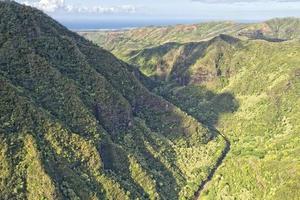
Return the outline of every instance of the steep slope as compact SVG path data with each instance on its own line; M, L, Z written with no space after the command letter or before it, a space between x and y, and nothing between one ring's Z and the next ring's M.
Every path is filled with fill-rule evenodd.
M0 199L168 199L183 199L192 197L199 183L204 180L226 144L221 138L217 137L215 132L207 128L172 104L148 91L135 76L135 70L109 53L68 30L38 10L11 2L0 2L0 162Z
M166 83L156 91L203 123L213 127L217 126L218 130L229 138L231 142L231 150L221 168L216 174L212 182L201 195L209 199L237 198L254 199L280 199L284 198L297 199L299 195L299 173L292 173L300 170L299 149L299 136L300 98L299 57L300 47L297 42L271 43L260 41L241 42L237 48L234 44L231 48L218 48L222 53L222 58L217 60L221 70L219 75L211 76L208 72L199 82L189 81L178 86L170 81ZM205 51L205 55L198 58L197 63L203 63L206 69L215 70L216 63L215 50L214 44L211 50ZM190 77L202 71L203 68L198 68ZM221 113L230 113L235 110L234 114L219 115Z
M216 77L224 75L226 73L220 63L223 57L227 57L231 52L239 48L241 44L239 40L230 36L222 34L208 41L187 43L182 44L176 43L167 43L163 45L148 49L145 49L141 51L132 52L128 61L134 65L138 66L143 73L158 80L177 83L181 85L186 85L192 83L197 84L203 82L208 82L216 79Z
M299 33L295 27L293 36L285 37L285 25L278 25L282 23L287 25L291 20L270 20L270 26L278 26L283 33L275 34L275 28L264 38L253 38L249 40L241 40L222 35L207 41L181 43L166 41L145 49L132 51L126 59L137 66L147 75L162 82L161 86L153 90L158 93L212 129L217 129L231 141L231 148L223 163L201 193L201 199L299 199L300 162L299 158L300 130L300 73L299 62L300 46L298 40L270 42L270 38L282 37L284 39L295 39Z
M203 192L202 198L213 199L231 198L235 197L243 199L298 199L300 195L299 175L300 165L299 154L300 134L300 91L299 60L300 47L298 42L271 43L260 41L246 43L244 48L233 54L232 59L229 59L223 63L225 68L234 68L236 73L228 79L228 84L216 90L224 92L227 91L232 93L239 102L240 108L232 115L225 115L219 119L219 130L227 135L231 142L231 150L224 164L218 172L213 181L207 188L206 192ZM178 101L184 102L184 98Z

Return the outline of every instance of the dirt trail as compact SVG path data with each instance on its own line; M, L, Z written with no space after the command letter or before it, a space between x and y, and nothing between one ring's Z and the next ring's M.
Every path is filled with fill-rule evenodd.
M223 162L227 155L230 150L231 146L231 144L229 140L226 136L219 132L217 133L221 136L222 136L226 143L225 145L226 145L217 161L211 170L209 174L206 179L202 182L201 183L198 190L195 194L194 196L194 200L199 200L200 198L201 193L205 187L212 179L216 172Z

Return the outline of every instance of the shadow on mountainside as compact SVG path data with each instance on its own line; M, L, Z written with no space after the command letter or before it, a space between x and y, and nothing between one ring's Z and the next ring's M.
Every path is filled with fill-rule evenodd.
M137 198L150 199L149 192L156 192L155 196L161 199L179 199L178 188L179 190L178 181L174 176L176 174L177 178L180 177L182 183L186 181L183 176L181 177L182 172L175 166L175 162L171 161L172 168L168 168L159 158L154 157L153 152L149 151L149 146L158 152L163 148L167 149L164 153L168 158L174 159L176 155L172 145L156 144L156 137L149 130L145 130L145 128L139 127L138 122L135 122L140 132L136 132L134 131L123 137L119 137L119 141L102 143L100 152L104 166L104 168L108 173L117 175L117 181L122 184L124 188L131 192L131 197L135 199ZM146 188L146 190L140 186L141 182L136 182L138 179L133 180L132 174L135 167L131 160L134 159L140 166L145 171L137 173L148 173L143 178L143 174L138 174L143 184L147 182L148 186L154 183L154 188L150 189L150 187ZM150 176L153 181L148 181ZM124 147L124 141L128 141ZM127 139L130 137L130 141ZM135 190L132 190L134 186ZM133 192L137 190L137 193ZM148 147L145 144L149 145Z
M156 87L150 84L146 84L148 88L166 99L196 119L209 129L212 137L220 136L225 140L226 145L216 162L210 169L206 179L199 183L199 188L195 194L195 198L198 198L206 183L210 181L230 150L230 142L228 138L217 130L216 126L217 126L221 115L225 113L232 113L238 110L239 104L232 93L228 92L220 93L216 93L200 85L193 85L191 79L190 74L186 73L188 67L193 65L198 59L203 57L207 48L213 43L217 44L216 49L219 49L214 56L215 62L212 63L212 72L202 75L198 81L199 83L215 81L217 79L225 72L221 72L219 63L223 56L221 51L223 44L219 45L219 41L222 41L230 45L234 45L238 44L239 40L225 35L221 35L208 42L192 43L186 44L182 50L182 55L175 59L173 66L168 78L167 77L166 73L162 73L165 69L167 73L169 67L167 63L162 60L158 64L160 78L157 74L149 77L153 82L157 84L158 80L162 81L160 86ZM152 54L155 48L142 51L141 54ZM166 44L166 49L170 50L170 46ZM161 49L157 48L161 51L165 49Z
M204 87L193 85L188 86L164 90L161 95L162 95L181 109L195 118L203 124L213 133L220 136L224 139L225 143L225 147L222 151L220 156L210 170L208 175L205 180L202 180L197 191L195 192L194 197L195 200L198 200L200 196L202 191L205 187L208 182L211 181L217 170L223 162L231 148L230 140L226 137L226 133L220 133L217 129L218 122L221 114L226 113L232 113L238 110L239 104L232 93L225 93L217 94L209 90Z
M217 170L223 162L227 155L230 150L231 146L230 140L226 137L226 133L221 133L217 130L216 126L218 125L219 118L222 113L232 113L238 110L239 106L238 102L235 98L233 94L226 92L227 93L216 94L213 92L208 90L204 87L194 85L190 85L185 87L181 87L177 89L167 90L168 92L164 93L165 98L172 102L184 111L191 115L202 123L206 125L209 130L216 135L220 136L224 139L225 143L225 147L216 162L212 167L208 175L205 180L202 180L197 191L195 192L194 197L195 200L198 200L200 196L202 191L207 183L211 181Z
M181 87L167 88L159 91L160 94L180 108L192 116L203 124L214 130L214 127L218 124L219 118L222 113L232 113L238 110L239 104L232 93L227 92L218 94L215 93L202 86L194 85L188 85L190 86Z
M225 147L214 165L211 169L206 179L199 183L199 189L195 192L194 197L195 200L199 199L202 191L205 187L208 182L211 181L217 170L223 162L227 155L230 150L231 146L230 140L226 137L226 133L221 133L217 130L216 126L218 125L219 118L222 113L232 113L238 110L239 104L232 93L226 93L216 94L213 92L208 90L204 87L189 85L191 86L182 87L178 89L174 89L164 95L167 99L195 118L208 127L210 131L219 135L225 140Z

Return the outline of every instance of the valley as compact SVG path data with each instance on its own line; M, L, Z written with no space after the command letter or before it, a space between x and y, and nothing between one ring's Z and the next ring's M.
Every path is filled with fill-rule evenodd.
M231 146L231 144L228 138L223 134L219 133L222 136L226 143L226 145L220 156L216 162L205 180L200 184L199 188L196 192L194 198L196 200L200 199L201 193L204 189L206 185L210 182L218 169L223 163L223 162L230 150Z
M300 194L300 20L296 18L278 18L259 23L238 23L229 21L211 22L187 25L148 27L127 30L96 32L72 32L48 15L36 8L10 1L0 1L0 199L33 200L95 200L99 199L118 200L189 200L193 199L210 200L257 200L298 200ZM66 8L61 5L60 11Z
M88 33L80 33L89 39L109 50L121 59L140 69L143 74L151 78L157 85L148 87L155 93L160 95L180 108L211 129L217 129L231 141L230 150L225 158L221 157L215 164L219 169L211 168L212 172L202 184L198 192L200 199L297 199L299 195L299 147L299 128L300 80L297 74L300 48L296 33L299 26L289 29L289 34L285 33L286 28L298 24L299 20L295 19L275 19L262 24L231 26L231 32L224 28L228 23L219 23L225 26L220 26L213 23L209 25L205 24L167 27L159 28L146 28L120 32ZM255 38L240 34L256 28L265 26L277 27L277 34L267 31L264 37L260 36ZM144 39L137 39L148 30L151 36ZM178 32L183 26L187 29L184 35ZM211 33L206 37L198 36L200 32ZM210 27L221 27L217 32Z

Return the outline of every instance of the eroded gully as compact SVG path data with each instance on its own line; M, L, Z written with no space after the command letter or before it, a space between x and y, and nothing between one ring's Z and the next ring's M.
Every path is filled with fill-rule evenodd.
M200 200L201 193L204 189L207 184L211 181L214 176L216 172L223 162L230 150L231 146L231 144L228 138L223 134L219 132L218 133L225 141L225 147L222 152L220 156L217 160L217 161L211 170L209 174L205 180L201 182L201 183L198 190L196 191L194 196L194 200Z

